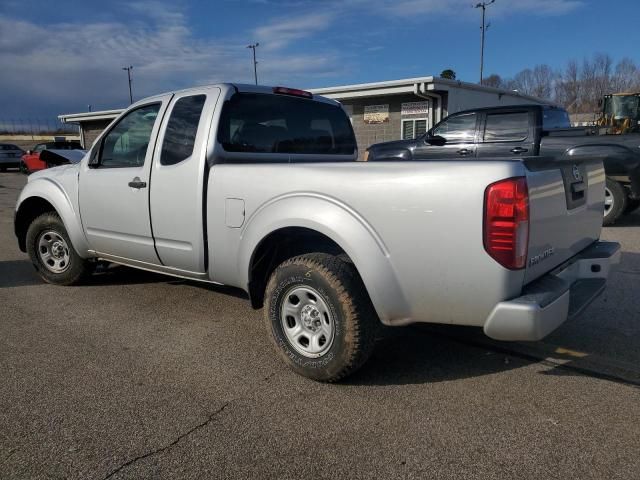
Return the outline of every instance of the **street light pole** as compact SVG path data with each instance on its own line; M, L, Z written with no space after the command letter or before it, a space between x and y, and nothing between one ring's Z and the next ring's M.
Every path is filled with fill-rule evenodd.
M486 24L485 21L486 7L494 3L496 0L492 0L488 2L481 2L475 5L475 8L482 8L482 15L481 36L481 44L480 67L480 86L483 82L483 69L484 53L485 35L485 31L489 28L490 24Z
M127 71L130 100L130 104L134 103L133 102L132 91L132 86L131 71L134 67L131 65L127 67L123 67L122 70L126 70Z
M249 45L246 47L252 49L253 53L253 58L254 74L255 84L258 85L257 68L256 51L256 49L259 45L258 41L254 44Z

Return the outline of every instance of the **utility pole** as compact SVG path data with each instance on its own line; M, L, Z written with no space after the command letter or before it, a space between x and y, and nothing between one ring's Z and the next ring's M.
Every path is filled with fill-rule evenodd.
M254 44L249 45L246 47L252 49L253 53L253 58L254 74L255 84L258 85L257 70L257 65L258 63L256 59L256 49L259 45L258 41Z
M127 67L122 67L122 70L126 70L127 71L130 100L130 104L134 103L133 102L132 91L132 85L131 72L133 68L133 66L131 65Z
M481 44L480 67L480 86L483 82L483 71L484 53L485 35L485 31L489 28L490 24L485 24L485 15L487 7L495 2L495 0L492 0L488 2L481 2L476 4L474 8L482 8L482 24L480 28L481 30Z

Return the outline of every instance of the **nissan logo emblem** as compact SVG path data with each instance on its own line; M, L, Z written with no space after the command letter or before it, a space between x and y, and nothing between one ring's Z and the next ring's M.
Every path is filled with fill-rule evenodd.
M573 167L572 171L573 173L574 179L577 181L581 180L581 174L578 166L574 164Z

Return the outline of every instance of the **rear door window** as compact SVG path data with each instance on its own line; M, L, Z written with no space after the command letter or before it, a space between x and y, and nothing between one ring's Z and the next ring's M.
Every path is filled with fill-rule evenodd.
M523 141L528 137L529 131L529 113L525 111L526 112L499 113L487 115L484 133L484 142L515 141Z
M196 95L180 98L174 105L165 133L160 160L161 165L173 165L179 163L188 158L192 155L199 123L202 112L206 99L206 95Z
M308 99L278 95L243 93L236 93L224 106L218 132L218 141L227 152L300 154L333 155L352 155L356 149L356 143L350 121L341 107Z

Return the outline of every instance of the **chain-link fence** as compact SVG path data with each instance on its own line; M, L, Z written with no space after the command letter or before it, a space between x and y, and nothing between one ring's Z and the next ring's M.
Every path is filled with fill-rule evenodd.
M18 134L35 135L58 134L79 134L79 129L78 125L62 123L58 118L27 118L23 119L19 118L0 118L0 134Z

